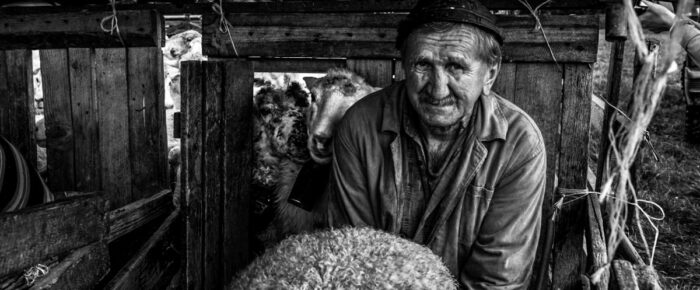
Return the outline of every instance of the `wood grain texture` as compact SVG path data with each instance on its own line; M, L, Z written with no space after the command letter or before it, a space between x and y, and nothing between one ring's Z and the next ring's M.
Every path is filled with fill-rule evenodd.
M186 289L203 289L203 202L202 195L204 190L203 169L204 164L203 153L203 140L204 136L203 127L203 101L203 90L204 80L202 63L198 61L186 61L181 64L181 79L183 107L183 123L182 150L184 159L182 176L184 197L185 237L186 252L185 265L185 277Z
M337 57L360 58L400 58L399 51L394 48L397 24L406 16L399 14L348 13L327 13L321 14L289 13L280 14L258 13L238 13L226 15L233 26L231 31L239 56L288 57ZM596 58L598 35L598 18L594 16L544 16L540 17L555 56L559 62L595 62ZM503 50L503 61L524 61L549 62L553 61L541 31L533 30L534 24L531 16L498 16L498 25L502 28L505 39ZM203 14L203 53L210 56L235 56L227 34L223 34L218 31L218 16L211 14Z
M74 152L75 191L92 191L100 189L101 181L101 164L99 140L98 111L98 101L95 93L96 85L96 75L94 71L95 50L88 48L68 48L70 85L72 109Z
M173 201L173 193L169 190L164 190L149 197L138 200L122 207L111 211L106 214L108 226L108 233L105 239L108 241L112 241L166 214L171 212L174 208Z
M44 94L46 137L48 176L48 186L54 191L75 190L73 121L68 53L68 49L50 49L40 51L42 86Z
M167 148L163 148L162 131L166 129L165 123L160 123L160 115L165 110L161 100L163 95L164 81L160 76L159 71L163 68L159 65L158 58L162 58L160 49L153 47L140 47L138 48L128 48L128 64L127 68L128 74L127 78L128 88L129 134L132 182L132 199L134 200L147 197L162 188L166 181L160 179L165 175L161 173L166 170Z
M0 134L17 147L31 167L36 167L37 155L36 142L34 134L34 125L35 121L34 116L34 103L32 69L32 59L30 50L19 49L13 50L0 51Z
M0 252L4 254L0 262L0 277L17 271L21 271L50 257L72 249L84 246L101 239L106 231L105 222L103 218L106 208L105 201L100 195L93 195L77 197L53 203L38 206L12 213L0 214L0 245Z
M222 258L221 254L222 244L221 222L222 216L222 207L223 157L223 137L224 133L223 120L223 77L222 62L203 62L204 91L204 126L203 143L204 166L203 170L204 224L204 256L203 261L204 279L204 289L217 289L222 288Z
M635 272L635 270L630 262L625 260L621 260L617 259L612 262L612 267L614 271L616 284L614 289L631 290L640 289ZM650 288L641 288L644 289L652 289Z
M105 16L111 15L111 11L90 12L88 11L32 14L5 14L0 20L0 38L4 40L0 44L0 49L16 49L20 48L39 49L75 47L111 47L136 46L147 46L160 47L160 36L161 24L160 17L157 12L146 10L119 10L118 16L119 30L123 44L117 35L102 31L100 23Z
M404 80L406 76L403 67L402 61L399 59L393 61L394 70L394 74L393 81L396 82Z
M516 71L517 63L502 63L499 74L492 88L492 90L504 98L512 100L514 98L515 90Z
M102 187L105 191L106 196L111 202L111 208L117 208L127 204L132 200L131 192L132 180L129 144L129 125L128 92L126 69L126 50L122 48L96 48L95 52L96 96L98 107L99 144L101 159L101 172Z
M236 272L244 268L250 262L249 249L250 223L249 219L251 199L250 195L252 179L252 169L254 165L252 139L253 141L252 112L253 103L250 94L250 88L253 81L253 71L250 62L238 60L224 62L225 75L224 84L224 128L226 128L224 138L224 177L223 200L223 221L222 225L223 239L223 273L224 285L228 285Z
M170 214L155 232L129 261L117 273L112 280L107 283L104 289L162 289L163 284L167 285L171 278L167 273L178 267L180 258L172 243L178 233L176 223L179 216L179 209Z
M364 78L367 83L374 87L383 88L388 86L392 83L393 75L393 60L359 59L347 59L347 66L348 68Z
M346 67L346 60L338 59L288 59L254 59L250 60L253 66L253 70L256 72L289 72L312 73L324 73L331 68Z
M102 242L97 242L78 249L72 252L58 264L52 267L47 275L39 279L29 290L51 289L55 290L92 289L109 270L110 266L110 260L107 245Z

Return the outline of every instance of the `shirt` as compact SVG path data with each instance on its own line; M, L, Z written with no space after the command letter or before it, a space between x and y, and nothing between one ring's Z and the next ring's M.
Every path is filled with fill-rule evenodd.
M541 209L544 194L546 157L542 136L534 121L516 106L496 94L481 95L476 103L470 125L461 134L453 155L426 198L411 238L416 242L426 245L443 260L463 288L472 289L520 289L528 286L540 231ZM402 210L411 207L404 204L410 175L411 166L407 166L402 126L401 107L407 101L403 81L365 97L348 110L338 126L333 143L333 156L328 211L328 221L331 226L369 226L399 235L402 228Z

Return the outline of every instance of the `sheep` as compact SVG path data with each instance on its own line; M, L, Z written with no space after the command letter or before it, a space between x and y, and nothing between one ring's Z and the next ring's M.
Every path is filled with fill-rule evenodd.
M345 228L295 235L283 241L259 257L234 277L227 289L407 289L457 289L456 281L439 257L426 247L391 234L365 227L358 228Z

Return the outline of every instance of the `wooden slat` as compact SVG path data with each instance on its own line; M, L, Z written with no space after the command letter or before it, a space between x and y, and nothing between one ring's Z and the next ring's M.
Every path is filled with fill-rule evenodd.
M382 88L388 86L392 83L393 69L393 61L391 60L358 59L347 59L347 67L361 76L372 86Z
M338 57L361 58L400 58L399 52L394 47L397 23L406 16L399 14L346 13L326 13L322 14L294 13L275 14L253 13L238 13L226 15L233 26L231 30L239 55L246 56L281 57ZM542 15L541 20L554 54L559 62L595 62L598 37L598 16ZM530 16L498 16L498 25L502 28L505 39L502 58L506 61L522 61L553 62L542 33L538 30L533 30L534 22ZM218 23L219 17L213 14L204 14L203 19L203 53L210 56L235 56L228 35L218 32Z
M108 273L110 265L110 260L108 250L106 244L102 242L98 242L76 250L72 252L58 264L52 267L47 275L39 279L29 290L51 289L54 290L91 289L99 282L102 277Z
M249 253L249 234L250 188L252 177L253 158L252 139L253 132L252 111L253 104L250 95L250 88L253 81L253 71L249 62L235 60L225 62L224 97L224 110L225 114L224 123L225 132L224 139L224 176L223 207L223 221L222 225L223 237L223 272L224 284L228 285L235 272L246 266L250 260Z
M167 157L166 152L167 148L162 147L162 133L166 128L165 124L160 122L160 113L164 112L163 101L159 101L163 98L164 79L159 77L163 66L159 66L158 59L162 57L160 48L152 47L141 47L139 48L128 48L128 77L129 133L132 181L132 200L144 198L156 191L163 188L162 171L166 171L166 165L164 161Z
M204 135L203 128L203 84L204 80L202 63L197 61L186 61L181 64L182 96L184 112L183 117L182 155L184 160L182 178L183 186L185 218L186 270L185 276L186 289L203 289L203 221L203 202L202 198L203 190L203 139Z
M502 63L499 74L492 88L492 90L501 96L507 99L511 99L515 98L515 87L516 71L517 63Z
M75 189L74 170L74 152L71 91L70 79L69 75L68 50L64 49L40 50L42 85L44 93L47 156L48 172L48 186L54 191L63 191Z
M587 156L590 109L592 83L591 79L592 71L586 64L565 64L564 69L564 94L562 103L561 134L561 147L547 147L550 148L561 148L558 163L558 180L560 188L585 190L587 182ZM581 283L580 276L585 271L581 267L581 261L586 260L583 251L584 229L587 223L586 214L586 199L577 198L577 196L568 196L563 200L566 205L562 207L559 213L555 233L553 256L553 273L552 284L554 288L571 289L578 287Z
M634 269L629 261L623 260L613 260L612 264L614 271L616 284L614 289L627 290L633 290L640 289ZM650 289L648 288L641 288L644 289Z
M223 139L224 129L222 125L223 115L223 100L222 93L223 77L222 62L204 62L203 67L205 80L204 95L204 145L203 149L204 159L203 177L204 215L204 263L203 267L204 273L204 289L218 289L222 287L222 274L221 237L222 200L223 162Z
M346 67L346 60L338 59L288 59L254 59L250 60L253 66L253 70L256 72L287 72L310 73L316 72L320 73L324 73L332 68L342 67Z
M105 231L105 226L103 218L106 206L103 197L94 195L72 198L62 201L38 206L16 212L0 215L0 242L0 252L3 256L0 260L0 277L16 271L20 271L43 261L49 257L62 253L74 248L81 247L101 239Z
M126 50L122 48L97 48L95 52L96 96L98 104L99 144L101 159L101 165L102 187L109 196L105 196L111 201L111 208L117 208L127 204L132 200L131 193L131 183L132 177L129 150L129 124L128 97L126 67Z
M96 78L93 65L95 56L95 49L83 48L68 48L71 99L72 104L73 136L75 148L74 155L75 190L82 191L90 191L99 190L101 182L100 157L97 99L94 92Z
M179 210L171 213L156 231L140 249L136 255L130 259L124 267L122 267L112 280L103 289L160 289L170 281L168 273L179 266L179 257L176 250L172 247L172 242L177 236L177 229L176 222L179 216Z
M21 153L31 166L36 167L37 152L34 134L34 106L31 50L14 50L0 51L0 134L10 141Z
M402 61L399 59L393 61L394 70L394 74L393 81L396 82L401 81L405 79L405 70L404 72Z
M106 238L107 241L112 241L168 213L172 212L173 208L173 193L169 190L165 190L149 197L136 201L125 206L111 211L107 213L108 231Z
M3 40L0 44L0 49L15 49L19 48L40 49L74 47L110 47L135 46L151 46L160 47L161 20L157 12L146 10L142 11L134 10L130 11L120 10L117 14L122 43L116 33L112 34L103 31L100 25L101 20L105 17L111 15L111 11L93 12L74 12L30 14L5 14L0 20L0 36Z

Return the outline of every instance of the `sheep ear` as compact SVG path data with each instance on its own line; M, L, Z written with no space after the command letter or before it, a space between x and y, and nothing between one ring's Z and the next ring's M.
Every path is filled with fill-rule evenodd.
M318 78L312 77L304 77L303 80L305 81L307 89L309 89L315 86L318 80Z

